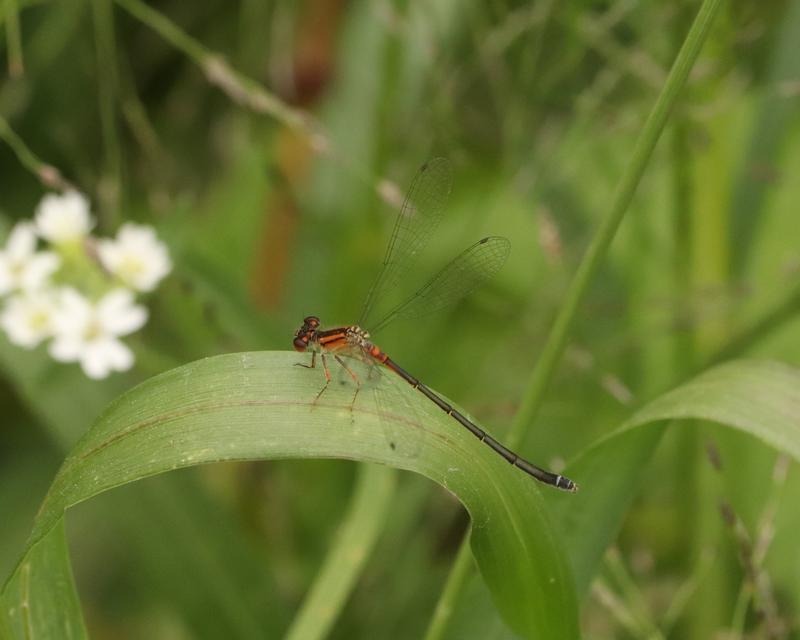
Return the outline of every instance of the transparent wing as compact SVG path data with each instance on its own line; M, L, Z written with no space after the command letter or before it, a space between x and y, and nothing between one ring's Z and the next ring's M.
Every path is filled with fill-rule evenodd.
M416 257L420 253L442 218L444 211L444 206L452 187L452 175L449 162L443 158L436 158L423 165L413 181L395 223L383 264L367 295L358 324L362 326L369 326L368 317L376 302L399 283Z
M407 300L396 307L371 329L376 332L394 320L400 318L409 319L422 317L440 310L454 303L495 275L505 263L510 252L510 241L503 237L492 236L484 238L466 249L429 280L426 284Z
M390 448L407 458L417 458L425 437L425 430L419 413L400 390L402 386L408 384L393 373L382 369L380 365L374 364L373 369L377 372L378 384L373 386L372 391L380 418L384 435Z
M407 383L394 373L385 369L376 361L367 357L360 350L338 352L346 367L338 366L337 383L338 390L333 393L339 393L350 400L351 407L360 406L377 413L387 446L407 458L416 458L425 438L425 432L420 414L408 399L403 388ZM356 388L350 373L358 377L360 390L356 397L354 393Z

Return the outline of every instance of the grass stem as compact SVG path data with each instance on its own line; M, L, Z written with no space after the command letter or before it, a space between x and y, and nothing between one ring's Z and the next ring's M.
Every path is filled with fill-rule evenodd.
M7 60L9 76L12 78L20 78L24 73L24 68L21 31L19 17L19 8L17 0L5 0L5 12L7 51Z
M39 179L43 186L63 191L74 187L62 176L58 169L44 162L35 154L12 128L6 119L0 116L0 137L13 151L21 165L27 169Z
M645 123L630 160L620 180L609 212L596 232L580 264L566 295L529 382L522 404L508 435L507 442L512 448L520 445L541 408L542 401L562 356L580 305L634 196L639 183L670 113L707 36L712 22L721 4L721 0L705 0L680 50L659 97Z
M117 116L117 106L119 102L119 88L117 58L113 14L111 0L92 0L94 32L96 51L98 94L101 126L107 172L107 184L101 184L99 195L104 204L103 211L107 225L113 228L121 199L122 177L122 158Z

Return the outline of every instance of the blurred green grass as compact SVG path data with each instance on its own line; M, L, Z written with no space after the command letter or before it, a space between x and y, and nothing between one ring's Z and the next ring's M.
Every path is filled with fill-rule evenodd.
M286 349L300 318L312 312L333 323L353 321L382 254L394 210L375 193L375 181L385 176L402 190L424 159L445 154L454 163L456 181L447 221L420 268L429 272L470 241L490 233L512 238L512 259L498 278L452 312L418 325L392 327L380 343L427 383L463 404L497 434L507 427L583 249L604 210L690 18L695 3L466 3L302 3L158 3L158 11L288 102L313 111L333 151L314 152L298 132L237 104L210 84L203 70L123 9L100 0L86 6L52 2L19 2L24 75L4 78L0 91L0 113L33 151L93 197L106 233L126 218L152 222L170 243L177 270L151 303L154 318L137 344L138 369L100 385L82 379L79 370L50 364L45 357L0 344L3 410L0 502L11 516L0 529L3 567L11 568L41 494L59 459L108 401L140 379L201 356L246 349ZM798 123L800 10L795 2L727 6L672 121L677 145L663 139L580 316L571 345L523 454L543 462L570 457L629 417L633 407L680 382L734 336L770 313L795 291L798 269ZM352 464L302 461L202 469L147 481L82 506L68 521L79 589L91 637L243 637L284 632L323 559L354 484ZM705 427L670 433L651 463L617 544L652 617L656 621L710 548L717 553L671 637L704 638L730 625L744 577L730 531L717 513L719 500L730 502L754 535L770 487L775 452L750 438ZM333 632L333 637L418 637L423 633L465 524L455 502L405 477L381 539ZM790 471L773 518L776 535L764 560L784 620L796 626L799 588L793 532L800 516L797 471ZM0 148L0 212L8 222L30 216L43 188L37 179L6 146ZM748 343L748 353L798 363L798 326L792 314ZM637 637L596 592L583 611L587 637ZM710 440L720 452L723 473L713 472L702 450ZM209 556L226 569L224 578L203 572ZM620 607L637 609L629 592L622 592ZM468 606L455 628L470 629ZM13 44L3 29L3 56ZM96 18L113 11L113 26Z

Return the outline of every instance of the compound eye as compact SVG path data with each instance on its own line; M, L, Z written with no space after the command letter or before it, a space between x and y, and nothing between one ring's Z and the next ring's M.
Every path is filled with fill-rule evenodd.
M294 349L300 352L304 352L307 348L308 344L307 338L303 337L296 337L293 342Z
M309 316L304 319L304 323L309 326L313 328L315 328L319 326L320 322L319 318L315 316Z

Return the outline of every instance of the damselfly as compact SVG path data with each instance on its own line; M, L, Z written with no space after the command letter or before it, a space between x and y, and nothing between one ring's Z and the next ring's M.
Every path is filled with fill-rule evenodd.
M450 191L452 179L448 161L437 158L423 166L413 181L396 221L381 270L369 291L358 324L323 330L318 316L307 316L295 334L293 346L299 352L312 351L311 368L315 368L318 353L326 380L317 397L326 390L332 379L325 356L332 355L357 385L356 396L361 385L359 377L340 355L353 354L375 365L381 365L394 372L511 464L544 483L568 491L577 491L577 485L566 477L545 470L524 459L500 443L400 366L370 340L370 334L363 327L369 326L369 317L377 302L399 283L442 219L445 201ZM443 268L412 296L394 308L372 327L375 332L398 318L416 318L436 311L453 303L493 276L504 264L510 251L510 242L505 238L495 236L483 238L465 250Z

